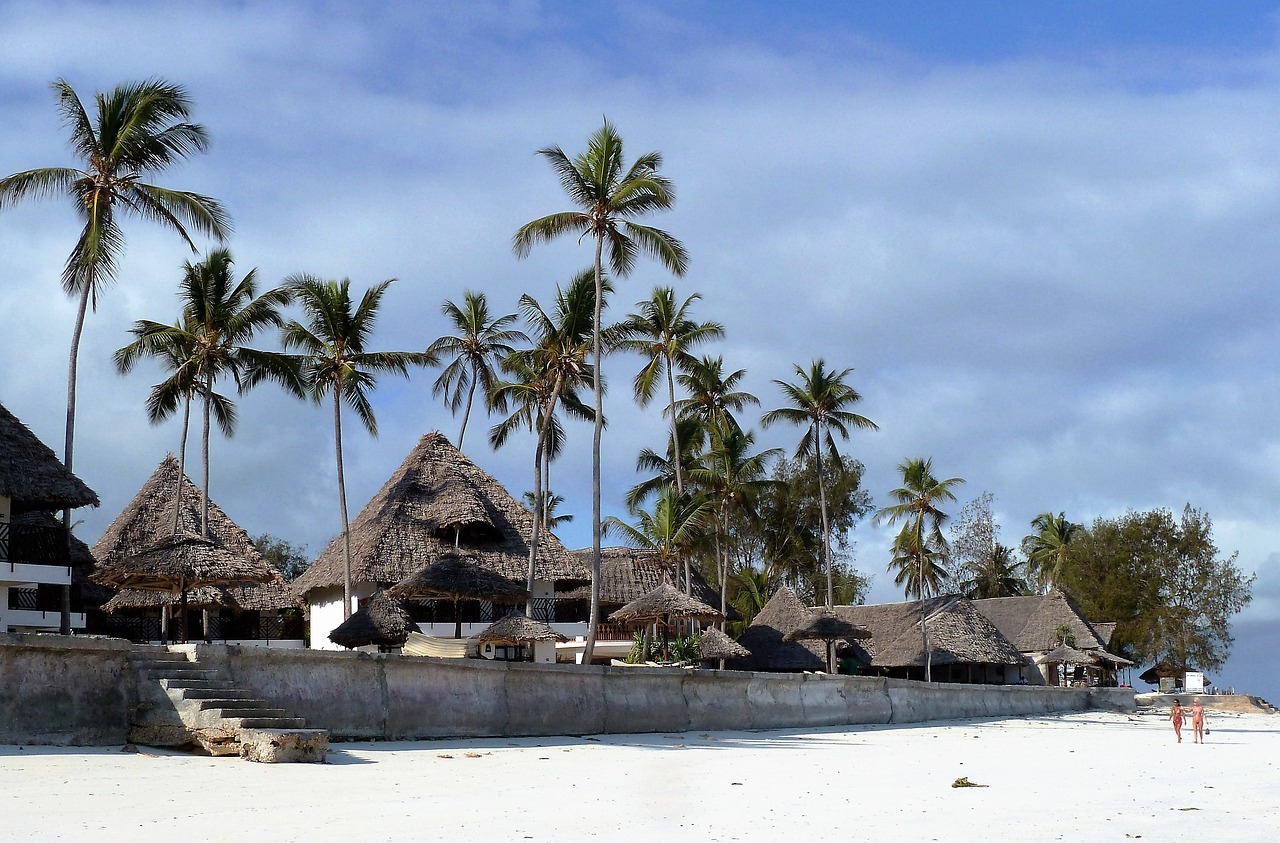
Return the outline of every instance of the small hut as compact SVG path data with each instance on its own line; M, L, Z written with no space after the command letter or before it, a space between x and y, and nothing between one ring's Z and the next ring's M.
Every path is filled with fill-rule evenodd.
M509 614L480 633L477 637L482 646L482 654L488 657L491 649L483 645L492 645L492 657L501 660L513 661L536 660L536 645L541 642L550 644L567 642L567 638L544 623L530 619L521 612L516 611ZM555 662L554 647L551 647L548 658L542 661Z
M750 656L733 660L728 666L735 669L784 672L823 671L826 667L824 660L815 647L806 642L785 640L786 635L804 626L811 619L811 612L790 588L783 586L774 593L739 638L738 643L750 650Z
M454 552L440 558L394 585L388 592L394 597L407 600L437 600L451 602L454 610L455 638L461 638L461 624L460 601L467 600L513 604L526 601L529 595L523 583L501 575L482 565L479 559L469 554Z
M383 591L379 591L361 603L360 608L328 635L333 643L351 649L363 646L378 646L382 652L404 645L410 632L417 632L416 625L403 605Z

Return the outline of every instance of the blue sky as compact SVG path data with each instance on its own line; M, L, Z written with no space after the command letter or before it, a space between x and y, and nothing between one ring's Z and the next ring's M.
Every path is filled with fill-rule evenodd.
M125 80L158 75L186 85L214 141L210 152L166 174L164 183L217 196L234 215L237 264L272 284L297 271L352 279L358 288L395 276L376 340L388 348L421 348L445 330L438 304L475 287L508 313L524 291L546 301L591 255L569 240L516 261L508 243L519 224L564 205L555 180L533 151L555 143L574 153L607 113L634 154L658 148L679 194L675 210L654 221L686 242L692 265L676 291L703 293L698 316L725 322L729 336L715 348L771 409L782 400L772 381L817 357L848 367L879 432L856 434L847 451L865 462L870 493L881 503L903 458L930 455L941 472L966 478L964 500L990 489L1007 544L1018 541L1037 512L1062 510L1078 522L1189 502L1212 515L1219 546L1259 576L1254 603L1236 625L1243 646L1220 680L1280 697L1263 664L1280 622L1280 447L1274 379L1280 251L1280 59L1277 4L1233 4L1229 16L1206 4L901 3L897 4L539 3L378 4L0 2L0 171L71 163L48 82L64 76L84 97ZM176 424L149 428L141 408L157 371L117 377L108 360L136 318L173 319L183 245L154 226L130 220L120 279L86 326L76 469L104 498L79 531L92 542L179 438ZM242 399L238 436L214 441L213 498L252 533L270 531L318 552L337 530L329 419L323 411L263 389ZM1 400L49 443L59 443L72 304L58 293L58 275L77 228L63 201L0 212ZM385 381L374 397L382 434L375 441L352 427L348 437L350 504L357 511L426 430L457 431L421 372L408 382ZM658 447L662 421L631 403L625 388L637 361L610 360L605 510L619 513L639 447ZM575 428L552 482L578 520L562 534L568 546L589 544L589 429ZM530 487L528 441L492 453L472 430L467 452L515 492ZM864 525L857 530L857 566L874 577L872 600L893 600L885 530ZM615 316L671 278L645 263L618 288ZM761 445L794 448L795 431L762 431Z

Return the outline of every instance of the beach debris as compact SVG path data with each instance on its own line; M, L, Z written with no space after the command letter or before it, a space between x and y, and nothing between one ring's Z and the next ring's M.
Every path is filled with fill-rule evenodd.
M437 756L438 758L447 759L452 759L454 756L450 754L438 754Z
M982 784L971 782L967 776L955 779L950 787L955 788L978 788L989 787L989 785Z

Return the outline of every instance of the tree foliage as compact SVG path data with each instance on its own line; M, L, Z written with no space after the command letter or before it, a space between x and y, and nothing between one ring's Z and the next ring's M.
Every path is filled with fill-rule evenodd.
M1167 509L1128 513L1118 519L1099 519L1073 541L1073 548L1060 581L1090 621L1118 621L1111 648L1125 650L1143 663L1165 660L1174 666L1216 670L1227 660L1233 640L1229 627L1230 618L1249 604L1254 576L1244 574L1236 564L1237 553L1222 559L1212 537L1212 523L1207 513L1187 505L1178 519Z
M999 528L992 511L995 495L986 491L962 508L951 527L951 581L954 588L970 599L978 599L1017 596L1027 593L1029 589L1023 574L1025 565L1013 549L999 542Z
M309 566L305 545L296 545L271 533L264 533L252 538L254 545L267 561L279 570L286 581L291 582L303 573Z

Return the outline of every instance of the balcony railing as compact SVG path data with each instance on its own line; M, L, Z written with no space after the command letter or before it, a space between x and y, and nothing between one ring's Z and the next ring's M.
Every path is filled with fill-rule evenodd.
M9 597L8 608L12 610L39 610L45 607L40 606L39 590L35 588L9 588L8 593Z
M0 523L0 561L16 564L38 564L68 566L68 550L65 530L60 527L52 527L36 525Z

